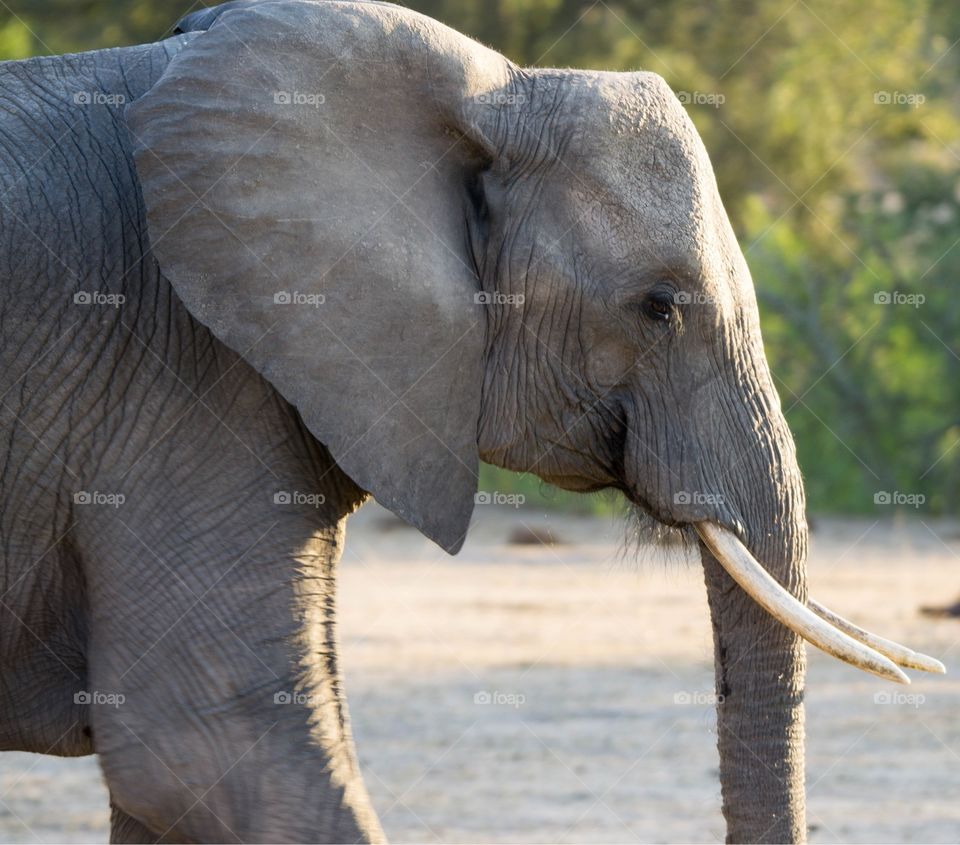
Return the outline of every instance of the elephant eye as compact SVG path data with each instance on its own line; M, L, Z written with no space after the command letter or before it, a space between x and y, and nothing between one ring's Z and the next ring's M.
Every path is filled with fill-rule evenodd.
M673 316L674 312L674 300L672 296L666 292L660 291L649 294L644 303L644 312L648 318L658 321L669 322Z

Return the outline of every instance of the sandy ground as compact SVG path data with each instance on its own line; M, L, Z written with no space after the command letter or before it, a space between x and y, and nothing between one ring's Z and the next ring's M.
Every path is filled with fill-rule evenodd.
M465 551L451 559L382 510L370 504L351 520L340 584L343 659L356 739L370 793L393 842L709 842L722 840L712 701L712 648L701 569L677 555L623 553L623 528L617 522L480 506ZM960 842L960 620L928 620L915 612L920 604L947 602L960 592L960 523L940 521L819 520L812 537L811 587L816 597L864 625L943 659L955 671L945 678L917 678L911 688L894 687L811 651L808 684L808 811L812 842ZM106 799L94 757L70 761L9 752L0 756L0 842L104 842L108 834ZM506 537L523 525L553 530L561 545L510 546Z

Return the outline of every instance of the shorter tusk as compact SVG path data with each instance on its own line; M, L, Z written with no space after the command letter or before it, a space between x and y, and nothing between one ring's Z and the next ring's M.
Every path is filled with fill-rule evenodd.
M754 558L739 539L730 531L710 522L697 522L696 528L704 542L724 568L746 593L775 618L791 630L822 650L844 661L881 677L905 684L911 681L897 666L886 657L827 623L780 585Z
M814 600L809 598L807 605L814 613L840 630L891 659L900 666L938 674L946 674L945 665L934 658L914 651L904 646L869 632L840 616Z

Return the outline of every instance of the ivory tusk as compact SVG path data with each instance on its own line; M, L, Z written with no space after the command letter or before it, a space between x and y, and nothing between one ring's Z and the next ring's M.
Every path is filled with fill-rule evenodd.
M893 662L877 651L849 636L822 619L787 591L757 562L739 539L730 531L710 522L697 522L696 528L702 539L723 567L748 595L776 619L794 632L822 650L844 661L881 677L908 685L911 681Z
M820 617L848 635L887 657L900 666L938 674L945 674L946 670L944 664L929 656L914 651L902 645L866 631L812 599L808 599L807 606Z

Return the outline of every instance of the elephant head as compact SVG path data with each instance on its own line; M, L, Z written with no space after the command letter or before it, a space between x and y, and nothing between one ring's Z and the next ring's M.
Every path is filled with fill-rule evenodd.
M798 840L804 837L802 702L805 660L801 637L881 675L905 678L882 652L902 664L936 669L927 659L880 640L807 601L804 562L807 538L803 487L793 443L765 360L752 281L721 202L706 151L680 103L656 74L526 69L431 20L390 4L265 0L210 9L182 25L190 39L153 89L127 109L155 258L193 316L252 364L300 413L305 423L357 484L452 553L461 547L471 517L479 458L579 491L614 488L661 524L698 531L715 638L722 788L730 836L738 840Z

